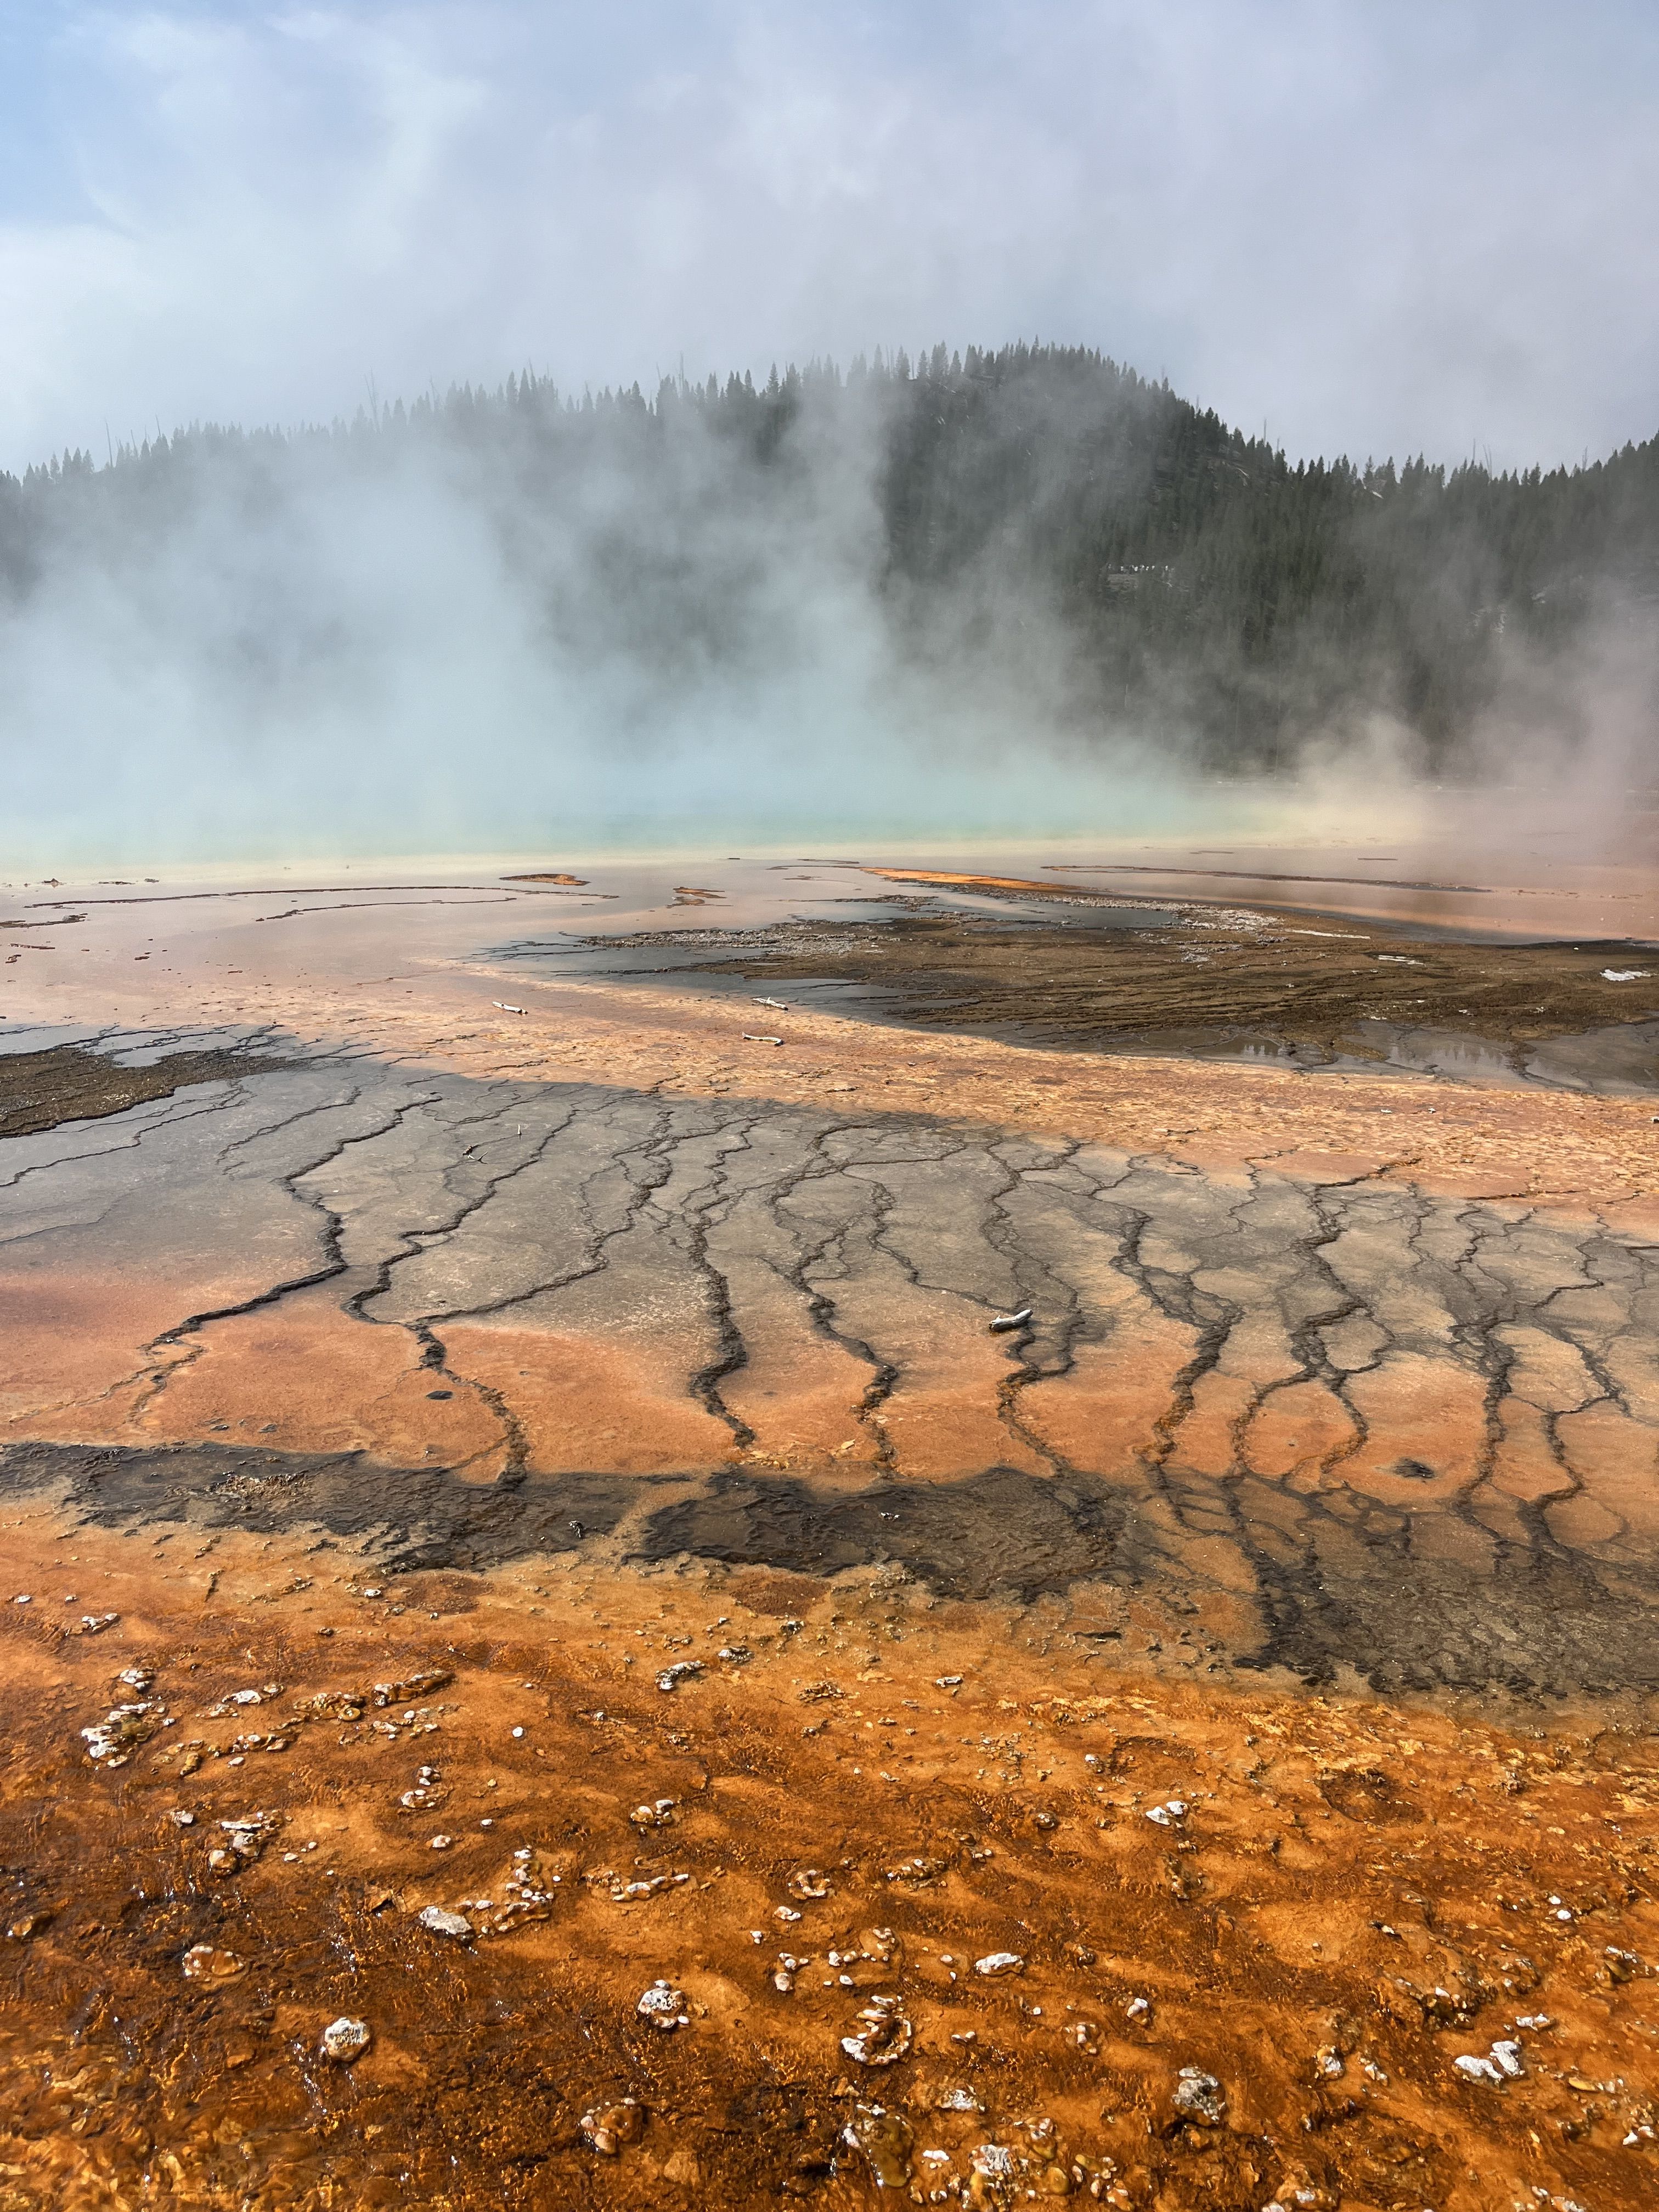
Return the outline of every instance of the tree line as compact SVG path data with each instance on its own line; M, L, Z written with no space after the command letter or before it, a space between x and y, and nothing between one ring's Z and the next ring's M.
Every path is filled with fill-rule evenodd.
M368 483L419 453L477 500L562 635L633 609L618 630L646 652L726 652L755 549L821 539L826 558L863 564L893 634L915 653L1000 652L1024 630L1028 649L1064 656L1071 709L1083 730L1125 723L1194 740L1212 763L1267 766L1290 758L1311 733L1334 733L1384 711L1442 763L1492 709L1517 704L1540 672L1615 636L1649 636L1659 600L1659 438L1575 467L1495 472L1478 463L1297 461L1093 349L1025 343L793 367L758 384L748 375L569 395L535 373L360 409L352 419L289 432L200 425L112 450L100 465L80 450L0 479L0 604L22 612L55 562L137 560L206 499L228 501L252 532L301 478ZM582 514L583 580L546 556L550 532Z

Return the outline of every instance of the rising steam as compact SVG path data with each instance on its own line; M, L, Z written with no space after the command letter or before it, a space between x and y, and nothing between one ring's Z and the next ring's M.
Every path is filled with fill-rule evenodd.
M84 454L0 484L0 650L12 770L6 859L13 865L679 844L775 839L1123 831L1191 809L1198 777L1437 773L1553 772L1571 746L1621 774L1651 708L1653 653L1641 624L1578 579L1565 618L1559 587L1523 592L1439 472L1305 471L1095 355L1016 351L950 362L933 360L693 387L568 401L532 378L291 436L200 430L126 452L98 470ZM1357 584L1316 582L1298 601L1250 567L1249 530L1297 500L1336 513L1320 557L1352 563ZM1432 511L1442 535L1425 556L1408 532Z

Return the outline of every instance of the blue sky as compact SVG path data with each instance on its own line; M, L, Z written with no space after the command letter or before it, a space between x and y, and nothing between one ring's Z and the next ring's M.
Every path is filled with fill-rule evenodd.
M528 360L571 386L858 349L1042 336L1098 344L1300 453L1487 454L1499 464L1576 458L1659 429L1659 11L1647 4L1324 0L980 0L890 5L538 4L81 6L76 0L11 0L0 16L0 466L199 417L284 422L349 410L363 395L501 375Z

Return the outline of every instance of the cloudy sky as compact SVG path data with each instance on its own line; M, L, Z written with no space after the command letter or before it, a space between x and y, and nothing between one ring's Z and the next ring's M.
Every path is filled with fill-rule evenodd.
M1498 464L1579 458L1659 428L1659 10L1639 0L945 0L725 4L723 0L505 0L275 7L237 0L92 7L74 0L9 0L0 16L0 467L200 417L283 422L349 411L373 386L384 397L532 364L572 386L890 346L1044 337L1097 344L1300 453L1486 454Z

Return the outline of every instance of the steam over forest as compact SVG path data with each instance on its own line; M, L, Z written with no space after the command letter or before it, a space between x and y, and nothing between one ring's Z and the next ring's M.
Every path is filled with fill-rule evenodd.
M172 538L210 510L228 534L270 538L320 485L337 504L417 465L478 517L558 650L648 663L665 682L787 652L762 572L786 551L862 575L900 648L922 664L1023 650L1064 658L1066 714L1082 735L1121 726L1186 739L1211 766L1255 769L1285 763L1311 732L1336 732L1379 708L1418 736L1429 759L1445 763L1485 713L1522 701L1540 672L1651 623L1659 593L1659 439L1571 469L1496 474L1477 463L1297 461L1093 349L1023 345L775 372L763 386L737 376L571 398L534 374L363 410L331 427L286 432L200 427L113 449L106 463L80 451L0 480L0 634L68 568L137 580ZM213 600L214 653L238 659L248 683L280 689L351 654L352 638L283 594L276 554Z

